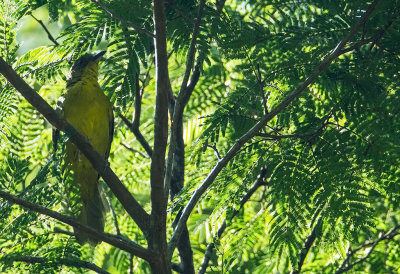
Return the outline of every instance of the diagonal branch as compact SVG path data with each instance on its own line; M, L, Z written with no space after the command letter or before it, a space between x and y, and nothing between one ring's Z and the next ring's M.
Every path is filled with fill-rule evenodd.
M100 154L95 150L86 137L81 134L74 128L62 117L36 92L0 57L0 72L29 103L47 119L49 123L61 131L67 132L69 135L69 140L77 146L79 150L83 153L107 184L126 210L142 231L146 235L148 234L149 216L146 212L128 190L122 183L117 176L111 169L108 164Z
M43 22L44 21L37 19L31 12L31 17L39 23L47 34L48 35L48 39L52 42L53 42L55 46L59 46L59 44L56 40L52 35L46 26Z
M146 29L139 26L128 20L126 20L121 17L114 12L105 5L99 1L97 0L91 0L93 3L102 9L107 13L111 16L110 17L115 19L119 21L123 24L132 28L139 33L143 33L152 38L154 38L154 34Z
M126 117L121 114L119 116L121 119L132 132L135 136L136 138L145 150L148 156L152 158L153 150L147 141L142 134L137 125L138 124L131 123Z
M342 39L331 53L325 57L323 61L316 68L297 88L286 96L283 101L267 114L263 116L259 122L258 122L233 145L226 154L217 164L193 195L184 209L181 217L173 234L169 244L170 252L171 255L181 234L192 211L200 198L206 191L221 171L237 153L243 145L256 135L264 126L284 109L302 93L311 84L317 79L319 75L323 73L336 58L341 55L342 50L346 44L363 25L367 20L380 0L375 0L369 7L357 23L353 26L348 34Z
M44 257L30 256L23 255L21 256L13 256L5 255L7 256L3 256L3 258L16 262L22 262L32 264L43 264L45 263L55 265L62 265L71 267L82 268L88 269L100 274L109 274L111 273L107 271L90 262L81 260L66 258L49 259Z
M135 255L148 261L151 261L151 256L150 251L135 243L131 241L124 240L111 234L101 233L87 226L82 224L74 219L47 208L17 197L9 193L0 190L0 197L12 203L17 204L31 210L50 217L90 234L90 235L121 249Z
M395 18L390 21L384 28L377 32L378 33L371 38L367 39L363 39L360 41L351 46L347 47L342 50L342 53L344 53L352 51L358 49L362 46L371 43L370 47L370 51L372 49L374 45L377 45L382 38L389 29L393 26L396 21L400 19L400 14L398 14Z
M229 216L229 220L232 220L239 212L244 205L251 197L257 190L260 186L266 185L265 178L267 174L267 168L262 168L258 177L254 183L240 201L238 209L232 211L231 215ZM204 274L209 264L213 251L215 247L215 242L220 239L225 230L227 226L226 218L219 228L216 235L213 238L212 242L208 244L198 274Z
M316 224L307 238L304 244L304 246L300 253L300 257L298 262L298 266L296 270L292 270L291 274L298 274L300 273L306 257L307 257L309 251L314 243L315 240L317 236L317 229L321 228L321 227L323 224L322 218L320 218L317 222Z
M396 236L400 234L400 225L397 225L391 229L387 232L380 236L377 240L373 241L367 242L361 245L353 250L349 250L345 259L343 262L335 272L335 274L342 273L343 273L353 268L355 265L363 263L370 256L377 245L381 242L385 240L390 240L394 238ZM353 256L359 251L364 249L368 247L370 247L370 248L366 255L359 259L353 263L350 264L350 261Z

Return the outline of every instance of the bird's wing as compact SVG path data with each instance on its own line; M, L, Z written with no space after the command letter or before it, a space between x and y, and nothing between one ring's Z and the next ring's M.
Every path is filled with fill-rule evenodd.
M111 147L112 139L113 141L114 127L114 116L112 107L110 105L109 116L109 142L108 146L106 150L105 157L106 161L108 159Z

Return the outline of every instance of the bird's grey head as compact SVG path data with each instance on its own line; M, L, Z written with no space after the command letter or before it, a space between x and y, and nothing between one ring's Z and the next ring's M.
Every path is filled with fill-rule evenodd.
M91 77L95 77L97 82L97 75L98 63L101 58L106 52L107 51L102 51L96 54L85 54L83 55L75 61L70 70L68 75L67 76L67 87L74 85L75 83L80 81L84 75L89 74L86 76Z

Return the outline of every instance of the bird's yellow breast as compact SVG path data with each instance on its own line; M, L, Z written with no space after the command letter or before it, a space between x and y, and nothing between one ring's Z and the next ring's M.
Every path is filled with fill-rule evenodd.
M110 121L112 118L112 111L111 106L107 98L102 91L97 83L92 81L80 81L67 90L63 104L63 114L67 121L79 131L86 136L94 147L101 155L105 155L110 143Z

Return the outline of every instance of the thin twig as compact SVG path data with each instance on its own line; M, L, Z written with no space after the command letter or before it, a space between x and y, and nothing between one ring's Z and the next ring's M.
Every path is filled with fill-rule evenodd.
M146 29L138 26L132 22L128 20L124 19L118 15L106 6L99 1L95 0L89 0L92 2L109 14L111 18L113 18L119 21L123 24L132 28L139 33L143 33L152 38L154 38L154 34Z
M120 231L118 222L116 213L115 212L115 211L110 198L107 191L104 186L105 185L101 184L102 190L104 194L111 212L112 214L114 224L116 232L116 235L121 236L121 232Z
M327 116L319 128L314 132L299 134L284 134L280 135L267 133L257 133L256 136L262 137L271 140L277 140L294 138L298 138L303 139L307 138L307 140L311 140L312 139L323 131L326 126L332 123L329 123L329 118L332 116Z
M352 51L358 49L362 46L367 44L371 44L369 50L370 50L375 46L373 45L377 45L384 35L393 25L400 17L398 16L397 16L392 20L381 30L374 36L373 37L365 40L363 36L361 40L353 45L343 49L342 52L344 53Z
M135 96L135 100L134 105L135 103L134 112L134 118L132 124L132 126L139 129L140 123L141 112L142 100L142 94L141 90L139 86L139 74L137 74L136 77L136 83ZM144 88L143 89L144 91Z
M175 230L169 243L170 253L171 255L181 234L192 211L200 198L207 190L221 171L230 161L234 157L244 144L254 137L264 126L297 98L300 94L322 74L337 57L341 55L341 51L350 39L359 29L369 17L380 0L375 0L369 7L357 23L352 27L350 31L338 44L335 48L315 69L297 88L286 96L281 103L272 110L259 121L232 146L225 155L216 165L207 177L195 192L185 207Z
M47 34L48 35L48 39L52 42L53 42L55 46L59 46L59 44L56 40L52 35L48 29L43 22L44 21L37 19L31 12L31 17L39 23Z
M206 0L200 0L199 4L198 9L196 20L193 28L191 41L188 52L186 60L186 68L184 76L181 85L179 94L183 94L181 95L182 97L185 92L185 88L186 89L190 74L191 74L194 62L194 59L196 54L196 50L197 40L200 30L200 26L202 19L204 9Z
M209 145L209 144L206 146L214 150L216 156L219 161L221 158L221 156L216 145L217 144Z
M149 158L149 156L142 152L138 150L134 149L127 145L123 143L120 144L131 152L136 153L137 153L141 156L145 158Z
M145 138L140 131L139 128L134 126L134 124L129 121L126 117L121 114L118 115L125 124L132 132L135 136L136 138L145 150L150 158L152 157L153 151L153 150Z

